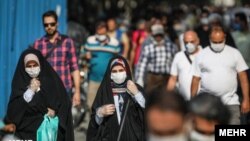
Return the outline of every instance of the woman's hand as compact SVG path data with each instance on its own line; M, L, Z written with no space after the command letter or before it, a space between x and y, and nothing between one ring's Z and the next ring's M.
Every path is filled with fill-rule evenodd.
M48 109L47 115L51 117L54 117L55 115L55 111L52 109L50 108L46 108Z
M115 111L115 105L113 104L106 104L108 105L104 105L100 107L97 111L97 115L100 117L106 117L110 115L113 115Z
M127 88L132 95L135 96L139 91L137 87L133 81L129 80L127 82Z
M2 130L8 132L15 132L16 128L15 124L11 124L13 123L9 124L8 124L4 126Z
M38 92L40 88L40 81L36 78L32 78L34 79L31 79L29 87L33 92Z

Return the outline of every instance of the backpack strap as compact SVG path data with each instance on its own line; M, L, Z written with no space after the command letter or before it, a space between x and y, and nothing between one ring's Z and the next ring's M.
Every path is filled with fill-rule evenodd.
M60 35L61 37L61 39L56 42L58 43L54 44L53 45L53 46L48 52L45 57L45 59L48 59L52 54L55 49L56 48L62 45L62 44L67 37L68 39L68 36L66 35Z
M188 60L190 64L192 64L192 60L191 60L189 55L186 50L185 52L184 50L184 53Z

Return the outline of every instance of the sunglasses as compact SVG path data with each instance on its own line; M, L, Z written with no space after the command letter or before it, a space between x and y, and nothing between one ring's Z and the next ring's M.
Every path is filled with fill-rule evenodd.
M54 27L56 24L56 22L52 22L54 23L46 23L42 24L45 26L43 27L48 27L49 26Z

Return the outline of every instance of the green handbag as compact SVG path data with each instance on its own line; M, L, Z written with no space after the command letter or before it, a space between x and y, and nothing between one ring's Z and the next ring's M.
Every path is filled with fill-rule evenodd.
M51 117L46 114L45 116L44 114L44 119L37 131L37 141L57 141L57 137L58 127L59 120L57 116L53 117Z

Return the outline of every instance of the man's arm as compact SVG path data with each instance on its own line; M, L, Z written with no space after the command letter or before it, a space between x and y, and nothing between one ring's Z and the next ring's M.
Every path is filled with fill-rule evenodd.
M126 33L123 33L122 38L123 48L123 52L122 56L127 59L128 56L129 46L130 48L129 39Z
M240 84L241 86L243 99L241 105L241 111L242 113L246 113L249 112L250 109L249 108L250 104L249 106L249 84L247 75L246 71L243 71L238 73Z
M140 57L139 61L135 70L135 75L136 83L143 87L144 87L144 77L148 62L148 60L149 50L147 48L149 47L145 46L142 51L142 53Z
M80 74L78 64L78 59L76 55L76 52L73 40L71 39L69 39L69 44L70 42L69 48L69 52L68 59L70 67L72 78L73 76L74 87L75 85L75 90L72 100L73 106L80 105L80 78Z
M171 75L167 84L167 91L173 91L175 88L177 80L177 76Z
M191 86L191 98L192 98L197 95L200 81L201 78L196 76L193 76Z
M130 60L129 58L130 62L130 66L133 68L135 56L135 51L136 45L134 44L132 44L132 46L130 54Z
M76 70L71 73L73 78L75 90L73 97L73 104L74 106L79 105L81 101L80 100L80 74L79 70Z

